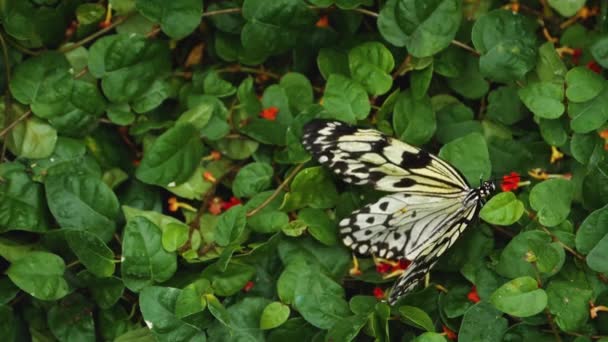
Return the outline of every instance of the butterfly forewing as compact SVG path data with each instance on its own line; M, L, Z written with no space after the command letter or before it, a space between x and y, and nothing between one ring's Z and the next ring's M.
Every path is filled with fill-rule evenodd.
M357 129L341 122L334 121L314 120L304 128L303 144L320 163L327 166L336 173L342 176L344 181L358 185L371 184L378 190L390 192L405 192L413 194L453 194L468 190L468 186L463 178L453 167L436 157L415 147L389 137L376 130L366 129Z
M358 253L369 254L389 259L405 258L413 262L394 285L389 299L391 303L414 288L442 254L452 245L477 214L481 203L478 189L470 189L463 176L454 168L446 162L433 155L371 129L358 129L338 121L314 120L304 127L303 144L320 163L327 166L346 182L360 185L368 184L379 190L393 193L354 212L351 216L340 221L340 233L345 244Z

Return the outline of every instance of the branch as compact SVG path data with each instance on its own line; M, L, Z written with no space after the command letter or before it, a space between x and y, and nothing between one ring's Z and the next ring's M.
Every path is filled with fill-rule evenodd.
M70 45L65 46L61 47L58 51L62 53L66 53L70 51L74 50L83 45L112 30L133 16L135 12L124 15L108 26L100 30L81 40Z
M295 167L279 186L263 203L249 212L248 212L246 216L249 217L253 216L265 207L276 198L287 185L294 176L303 168L304 164L303 163Z
M0 137L2 137L4 136L14 128L17 124L31 115L31 110L29 110L27 111L15 120L12 122L0 132Z
M459 47L470 52L471 53L476 56L480 56L480 53L477 51L472 47L466 44L456 40L452 40L451 43L451 44Z

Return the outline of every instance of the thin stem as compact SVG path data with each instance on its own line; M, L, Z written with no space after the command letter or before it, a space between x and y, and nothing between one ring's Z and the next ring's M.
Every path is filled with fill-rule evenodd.
M245 67L237 64L237 65L230 66L225 68L222 68L215 70L219 73L230 73L245 72L263 75L267 76L274 79L280 79L281 76L275 73L267 71L263 69L258 69L249 67Z
M295 167L287 177L283 181L275 191L262 203L259 206L248 212L246 216L249 217L253 216L265 207L275 199L287 185L296 174L303 168L304 164L302 163Z
M58 52L66 53L86 44L87 43L94 40L99 37L112 30L116 27L123 23L134 15L134 13L130 13L123 16L119 18L110 25L106 27L75 43L71 45L61 47Z
M17 124L31 115L31 110L29 110L27 111L15 120L12 122L0 132L0 137L2 137L12 130Z
M559 244L567 251L580 260L585 260L585 257L570 247L565 244L555 235L545 227L541 225L541 229L553 239L553 241L557 242Z
M371 17L378 18L379 16L379 14L375 12L361 8L353 8L352 11L361 13Z
M203 12L202 17L209 17L217 15L228 14L239 13L243 10L240 8L227 8L229 9L224 9L212 11Z
M480 56L480 53L470 46L457 40L452 40L451 43L452 44L470 52L476 56Z
M3 56L6 76L7 88L11 81L10 68L10 62L9 58L7 45L3 35L0 31L0 43L2 48L2 52Z

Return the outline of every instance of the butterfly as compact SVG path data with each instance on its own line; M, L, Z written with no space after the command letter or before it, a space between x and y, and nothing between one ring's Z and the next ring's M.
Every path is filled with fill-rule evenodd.
M359 185L372 185L375 189L392 193L356 211L339 222L339 231L343 243L357 253L372 255L387 259L406 259L412 262L392 287L388 301L392 305L403 295L412 291L425 275L436 263L439 257L454 243L464 230L477 216L486 198L495 191L495 184L491 181L484 182L477 188L471 188L458 170L436 156L386 135L374 129L359 129L339 121L315 119L304 126L302 141L304 146L320 164L326 166L348 183Z

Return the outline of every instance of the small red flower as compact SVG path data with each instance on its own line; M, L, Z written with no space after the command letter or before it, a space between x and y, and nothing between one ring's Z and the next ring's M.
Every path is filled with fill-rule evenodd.
M280 110L276 107L272 106L262 110L261 114L260 112L260 117L267 120L272 121L276 120L277 115L279 111Z
M322 15L316 23L315 26L319 28L325 28L329 26L329 20L327 15Z
M476 286L472 286L471 290L467 295L468 300L474 303L478 303L480 300L480 298L477 291Z
M582 49L578 48L574 49L573 48L572 58L572 62L577 65L580 63L580 58L582 55Z
M409 266L411 263L411 261L404 259L400 259L397 264L398 265L393 266L391 271L393 272L399 270L406 270Z
M601 66L596 62L592 60L586 64L586 66L587 68L594 72L598 74L600 74L602 70Z
M239 204L241 204L241 201L237 198L233 196L229 200L222 203L221 207L223 211L230 209L230 208Z
M389 264L385 263L378 263L376 266L376 271L381 274L389 272L392 268L393 267Z
M245 285L242 290L245 292L249 292L255 285L256 284L252 281L248 281Z
M444 325L442 325L443 333L449 340L457 340L457 334L446 326Z
M375 287L373 291L373 294L376 299L380 300L384 298L385 296L385 294L383 290L379 287Z
M512 172L508 175L503 176L503 179L500 185L503 192L507 192L510 191L515 190L519 187L519 183L521 179L520 175L516 172Z

